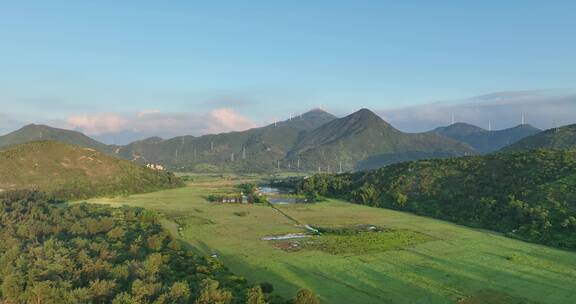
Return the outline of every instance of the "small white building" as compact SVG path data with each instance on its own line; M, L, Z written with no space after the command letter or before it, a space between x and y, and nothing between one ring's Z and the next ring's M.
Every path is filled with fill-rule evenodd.
M146 164L146 168L147 167L151 169L161 171L165 170L165 169L162 165L156 164Z

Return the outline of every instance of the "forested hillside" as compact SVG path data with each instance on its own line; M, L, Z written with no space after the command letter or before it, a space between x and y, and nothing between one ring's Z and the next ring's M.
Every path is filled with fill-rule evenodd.
M0 197L0 303L40 303L44 304L111 303L121 304L148 303L246 303L247 294L254 298L264 300L264 295L259 287L247 291L248 285L243 278L232 275L224 266L214 259L207 259L181 249L181 244L160 226L159 219L153 212L132 208L112 209L106 206L79 204L64 208L37 192L11 192Z
M451 221L465 225L490 229L502 232L509 236L559 247L576 249L576 151L566 151L536 150L528 152L408 162L389 166L378 170L363 173L331 175L327 174L316 175L306 179L299 185L299 189L311 196L321 195L343 198L359 204L402 210Z
M524 151L535 149L576 149L576 123L558 128L550 129L532 136L524 138L516 143L501 149L505 152Z
M469 146L435 133L405 133L396 129L370 110L362 109L345 117L331 121L303 135L288 155L287 159L293 166L299 162L308 170L317 170L337 172L341 165L343 171L361 170L372 169L400 161L427 158L459 156L474 152Z
M181 186L182 182L176 177L172 173L154 170L103 154L93 149L65 144L51 141L42 141L18 145L0 151L0 192L21 189L33 189L47 192L59 198L72 199L78 199L103 195L115 195L145 192Z

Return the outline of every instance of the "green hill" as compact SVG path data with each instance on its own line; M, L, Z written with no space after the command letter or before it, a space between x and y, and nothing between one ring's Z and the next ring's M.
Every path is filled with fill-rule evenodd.
M264 171L274 169L277 165L277 160L283 159L303 133L316 128L334 119L334 116L322 110L316 109L288 120L275 123L264 127L251 129L245 131L206 135L198 137L186 136L177 137L166 140L159 139L139 141L123 147L118 147L114 152L120 157L143 163L159 163L172 169L179 170L210 171Z
M52 141L40 141L10 147L0 152L0 187L1 191L21 189L35 189L50 193L60 198L76 199L102 195L138 193L179 186L181 182L171 173L157 171L106 155L90 148L80 147Z
M310 170L336 171L340 170L340 163L345 171L357 169L363 170L377 167L404 160L411 160L418 158L456 156L474 152L471 148L464 144L440 135L432 133L403 133L390 125L368 109L362 109L345 117L331 121L312 131L305 133L288 155L288 160L293 164L299 161L301 165Z
M498 150L517 141L540 132L542 131L530 125L519 125L515 127L501 130L489 131L476 126L465 123L456 123L449 126L438 128L430 132L439 134L467 144L476 150L480 154L490 153Z
M558 128L550 129L523 139L509 146L503 148L502 151L506 152L523 151L537 149L571 149L576 148L576 123Z
M417 161L398 164L368 172L334 175L322 174L305 180L302 189L310 195L316 194L345 198L360 204L409 211L470 226L492 229L514 237L560 247L576 249L576 150L533 150L528 152L493 154L482 156Z
M96 149L101 152L110 152L110 147L91 138L79 132L42 125L30 124L20 129L0 137L0 148L36 141L56 141L69 144L74 145Z

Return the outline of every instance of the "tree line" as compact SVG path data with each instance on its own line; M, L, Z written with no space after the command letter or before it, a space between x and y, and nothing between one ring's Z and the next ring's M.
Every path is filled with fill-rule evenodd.
M508 236L561 248L576 249L576 150L535 150L527 152L496 154L481 156L415 161L388 166L374 171L343 174L319 174L301 180L296 186L300 192L311 198L325 196L345 199L358 204L401 210L450 221L469 226L489 229L501 232Z

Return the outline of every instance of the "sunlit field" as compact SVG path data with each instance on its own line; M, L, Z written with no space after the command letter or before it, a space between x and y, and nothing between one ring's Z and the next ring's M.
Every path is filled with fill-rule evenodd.
M302 225L296 223L268 205L247 205L211 203L202 198L209 194L230 191L235 185L247 180L256 181L258 176L236 177L194 176L187 187L145 194L106 199L93 199L88 202L105 204L139 206L155 210L164 215L164 224L197 251L221 260L234 272L247 278L253 283L271 282L279 294L289 298L301 287L311 288L319 294L324 303L573 303L576 291L576 253L518 241L490 232L476 230L440 221L405 213L362 206L336 200L329 200L314 204L292 204L275 206ZM367 235L337 236L318 236L300 239L298 248L290 249L290 242L261 240L263 237L306 232L302 224L324 227L353 227L357 225L375 225L385 230Z

